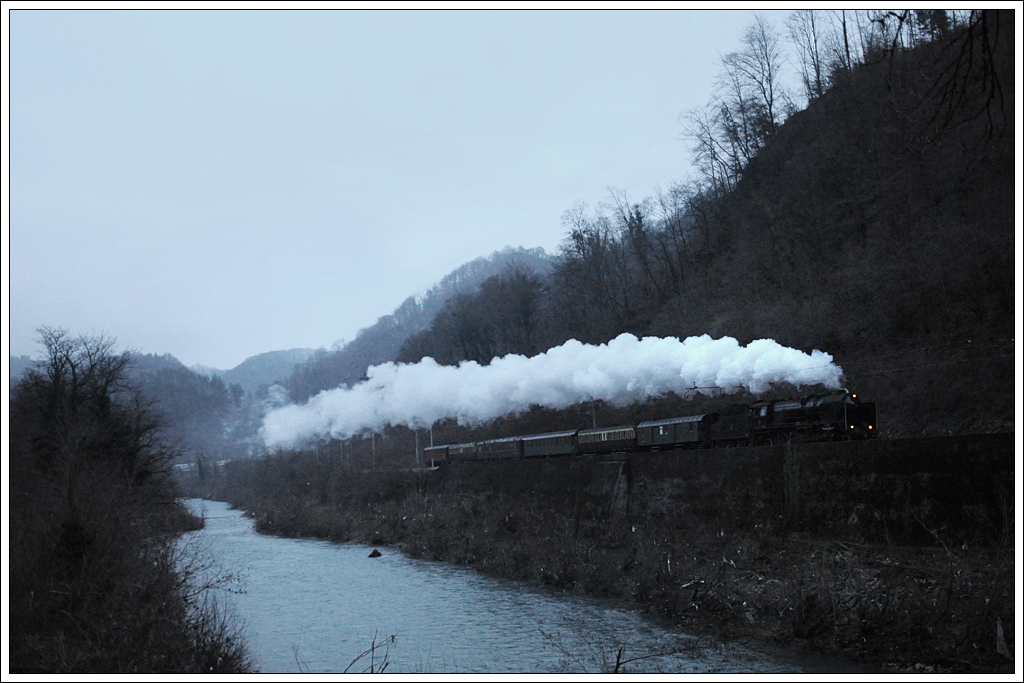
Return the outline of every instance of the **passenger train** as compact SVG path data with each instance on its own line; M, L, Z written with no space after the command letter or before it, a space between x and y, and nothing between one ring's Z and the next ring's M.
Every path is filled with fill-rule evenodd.
M526 458L564 456L593 456L609 454L739 446L766 445L788 441L816 441L866 439L877 437L876 404L859 400L856 394L842 391L784 400L765 401L733 406L718 413L710 413L643 422L636 424L518 436L467 443L432 446L424 450L432 464L505 458Z

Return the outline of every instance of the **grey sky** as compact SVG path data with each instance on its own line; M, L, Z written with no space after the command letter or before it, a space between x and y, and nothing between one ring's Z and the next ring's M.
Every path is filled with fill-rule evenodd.
M463 263L510 245L555 250L563 237L559 215L579 199L595 206L613 186L638 199L689 175L689 146L680 139L679 113L707 102L721 54L733 50L754 11L451 12L253 11L15 11L10 12L10 352L38 356L36 328L45 325L112 335L125 347L226 369L257 353L278 349L325 346L354 334ZM780 30L785 12L767 12Z

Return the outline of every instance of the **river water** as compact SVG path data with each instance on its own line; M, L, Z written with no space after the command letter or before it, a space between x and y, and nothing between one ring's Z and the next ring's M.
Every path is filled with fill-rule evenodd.
M837 669L829 663L781 652L768 653L737 644L711 642L666 630L628 609L610 603L546 592L520 583L487 577L467 569L405 557L396 551L380 548L381 557L370 558L371 547L256 534L251 521L225 503L190 499L189 506L206 517L206 527L182 538L191 553L198 553L213 571L232 578L214 592L225 609L243 626L249 649L262 673L316 673L377 671L435 673L599 673L613 670L620 648L625 672L817 672ZM373 652L353 662L373 645Z

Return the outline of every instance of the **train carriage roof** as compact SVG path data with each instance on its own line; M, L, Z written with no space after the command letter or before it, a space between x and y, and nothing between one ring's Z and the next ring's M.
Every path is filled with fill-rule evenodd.
M530 435L521 437L523 441L536 440L551 438L560 438L574 436L577 432L577 430L570 430L566 431L556 432L542 434Z
M700 415L687 416L642 422L637 425L637 428L651 427L694 422L700 422L708 418L712 417L712 414L702 414Z
M506 437L486 440L478 443L482 444L503 443L518 441L523 437L517 436L510 436L512 437Z
M631 431L635 429L635 425L630 424L628 425L620 425L601 428L596 428L579 430L579 435L622 431L627 430Z

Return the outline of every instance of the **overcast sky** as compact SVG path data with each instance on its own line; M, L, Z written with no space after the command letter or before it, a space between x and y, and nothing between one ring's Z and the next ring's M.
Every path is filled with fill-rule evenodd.
M617 187L637 200L690 175L689 145L681 139L680 113L706 103L723 54L735 49L754 11L453 12L369 11L14 11L10 16L10 353L39 356L36 328L43 325L114 336L122 348L174 355L183 362L230 369L251 355L278 349L326 346L354 334L465 262L509 246L541 247L554 254L563 237L560 214L579 200L593 207ZM781 31L785 12L765 12Z

